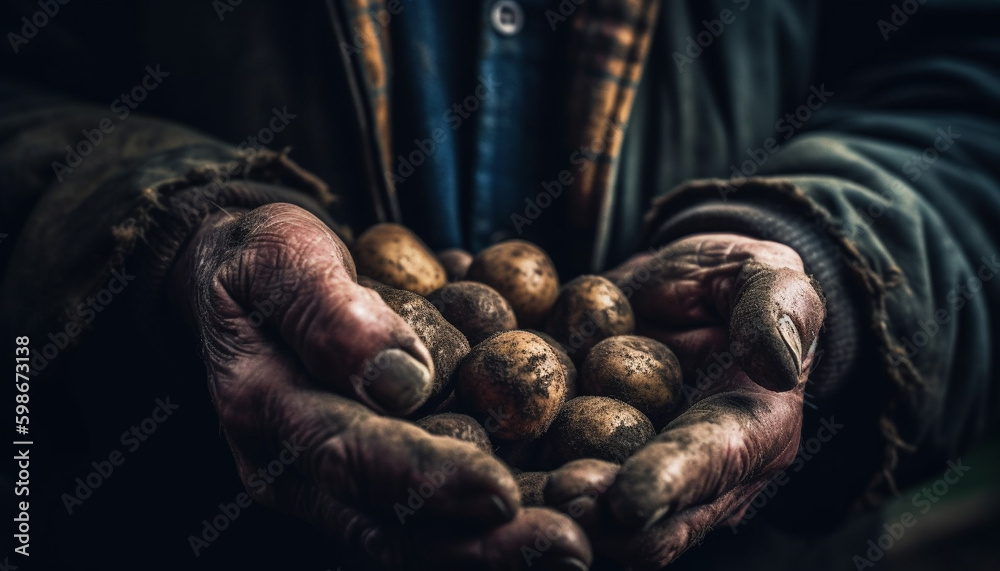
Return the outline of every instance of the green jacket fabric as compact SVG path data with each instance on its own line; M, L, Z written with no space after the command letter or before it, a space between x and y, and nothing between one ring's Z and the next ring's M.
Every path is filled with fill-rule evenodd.
M595 220L574 226L574 234L589 237L585 253L553 251L582 260L576 271L602 270L637 251L695 231L736 231L785 242L797 249L826 292L830 319L820 341L823 353L808 392L804 442L824 426L842 426L837 436L801 466L767 508L768 520L782 527L828 527L855 509L946 468L978 436L994 426L998 400L994 355L1000 338L1000 229L1000 36L1000 4L984 1L813 1L717 0L708 2L641 2L640 13L654 16L633 96L624 98L622 152L606 175L608 196ZM388 142L375 106L359 106L358 88L372 72L341 45L352 40L349 1L330 14L321 6L293 10L280 3L136 2L126 6L66 4L32 34L20 16L31 16L35 4L3 8L14 34L0 67L0 307L4 339L27 334L33 338L33 388L46 411L49 462L57 474L45 485L51 502L41 520L54 537L102 514L69 511L59 499L91 461L119 443L118 433L136 419L120 416L165 393L185 395L185 430L166 435L147 453L225 455L212 416L193 341L185 340L164 296L163 281L173 258L201 217L216 208L292 201L318 214L345 238L392 214L378 166ZM230 474L213 479L175 541L186 552L185 538L238 481ZM144 476L191 477L182 465L161 469L149 458L135 461L135 474L119 476L123 490L142 491ZM129 514L124 498L107 490L114 514ZM567 105L567 122L584 121L578 105ZM195 501L171 488L166 497L189 506ZM571 204L550 214L558 221L580 206ZM127 533L139 546L154 541L133 530ZM96 537L85 533L72 544L81 550ZM191 443L196 427L213 438Z

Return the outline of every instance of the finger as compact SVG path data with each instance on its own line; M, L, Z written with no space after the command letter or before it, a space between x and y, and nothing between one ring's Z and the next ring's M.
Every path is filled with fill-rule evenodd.
M570 516L586 530L591 537L601 538L607 535L608 531L603 511L599 507L601 499L613 483L620 467L616 464L594 459L582 459L568 463L551 473L544 491L545 503Z
M405 535L404 540L413 555L416 569L448 568L467 569L546 569L576 571L586 571L593 559L591 547L584 531L575 523L564 515L548 508L525 508L511 522L478 534L469 534L457 529L432 530Z
M293 464L305 480L332 498L354 506L377 511L392 518L401 513L420 519L446 519L488 526L510 520L520 508L520 496L512 475L499 460L479 450L475 445L447 437L433 436L411 423L378 415L357 402L325 391L300 389L291 381L277 382L284 371L294 371L295 357L289 352L242 359L232 368L212 367L216 390L216 407L233 449L251 461L240 464L268 465L280 452L282 462L289 458L282 450L292 450ZM274 505L270 486L261 492L248 485L248 490L257 500Z
M654 525L650 529L638 534L612 533L603 538L596 548L634 569L658 569L675 560L691 547L697 545L712 531L717 527L748 492L741 489L735 489L710 504L701 505L689 508Z
M352 261L343 244L327 226L303 209L287 204L271 204L250 212L228 228L228 241L235 246L236 256L220 269L219 282L238 307L233 316L255 325L254 318L273 326L299 357L309 372L331 389L357 398L377 411L402 415L413 411L426 400L432 390L433 364L429 351L408 325L386 305L374 291L357 285Z
M588 534L597 553L605 554L616 561L636 569L649 569L658 568L674 559L691 545L696 543L724 517L733 510L739 498L754 494L741 488L732 490L707 506L696 506L656 523L647 530L639 531L624 529L606 516L605 494L615 479L620 466L596 460L582 460L569 463L551 474L546 491L546 500L555 508L573 518Z
M737 281L738 287L729 321L733 352L738 363L750 378L765 388L777 391L787 391L805 382L808 362L812 359L820 328L825 317L825 304L817 284L802 272L786 268L776 268L749 261L744 267Z
M633 529L645 529L665 517L695 505L711 501L748 481L765 478L790 462L796 451L801 427L801 392L776 393L765 390L744 378L742 390L713 395L700 401L673 421L653 440L626 461L608 492L608 506L617 521Z
M648 253L644 253L633 256L618 266L602 274L602 276L611 281L620 289L626 287L634 278L636 271L649 265L652 255Z
M595 459L580 459L568 463L550 473L544 491L545 503L553 506L563 504L584 496L597 496L604 493L614 481L620 466L613 463Z
M389 569L423 569L436 568L459 569L549 569L585 570L592 560L592 553L584 532L566 517L547 509L531 508L523 510L510 522L485 530L460 529L449 526L429 526L412 523L405 519L387 520L376 517L331 498L314 487L308 487L290 480L286 486L295 495L293 503L301 508L298 515L344 543L347 547L378 567Z

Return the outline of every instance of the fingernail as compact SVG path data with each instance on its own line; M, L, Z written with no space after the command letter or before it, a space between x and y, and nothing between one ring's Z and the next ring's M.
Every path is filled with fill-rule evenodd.
M780 336L789 350L792 354L797 377L801 374L802 358L802 342L800 334L791 317L786 314L782 314L777 324L777 328Z
M550 566L546 567L549 569L563 571L587 571L588 567L584 562L579 559L571 557L564 557L552 561Z
M388 546L382 533L375 529L373 529L366 533L366 534L362 541L363 547L368 554L377 560L383 557L387 550Z
M509 521L513 519L513 515L505 502L496 494L492 494L489 499L494 505L501 520L505 522Z
M388 412L399 414L409 414L425 401L432 388L432 380L429 369L419 361L401 349L394 348L385 350L378 354L373 361L378 366L378 374L362 390L377 404Z
M672 510L672 506L668 504L653 512L641 526L641 531L649 531L651 528L670 514Z

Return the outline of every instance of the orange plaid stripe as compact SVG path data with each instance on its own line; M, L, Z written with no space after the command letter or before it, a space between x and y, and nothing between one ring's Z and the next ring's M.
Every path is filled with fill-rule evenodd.
M359 43L362 81L368 97L372 123L381 161L381 172L390 172L392 168L392 137L389 95L390 91L391 49L389 31L379 18L386 14L386 0L340 0L345 4L348 21L347 37L354 38L356 33L360 41ZM394 195L394 189L390 187L389 193ZM393 185L391 178L386 184Z
M573 17L569 56L571 68L569 112L567 133L569 148L584 147L586 162L568 190L571 220L579 226L592 227L598 224L601 212L611 207L614 178L623 141L624 127L631 113L636 89L651 42L658 5L658 0L588 0Z

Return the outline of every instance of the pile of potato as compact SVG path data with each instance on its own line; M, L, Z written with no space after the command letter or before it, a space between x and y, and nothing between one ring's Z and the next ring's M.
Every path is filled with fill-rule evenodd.
M462 439L498 456L517 471L550 470L575 459L590 458L621 463L665 425L677 408L683 378L677 358L668 347L652 339L634 335L635 318L627 297L611 281L597 275L584 275L560 286L556 269L547 254L535 245L521 240L504 241L486 249L474 258L461 250L448 250L436 255L414 234L398 224L378 224L360 235L352 248L360 284L374 289L414 330L428 348L434 361L435 379L432 397L411 417L429 433Z

